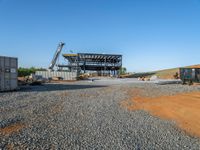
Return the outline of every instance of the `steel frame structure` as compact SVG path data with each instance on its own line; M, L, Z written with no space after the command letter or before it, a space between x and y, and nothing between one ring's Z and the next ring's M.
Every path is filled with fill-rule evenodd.
M70 71L77 71L78 73L83 72L85 73L89 71L95 71L99 74L98 75L104 76L105 75L114 75L114 76L119 74L119 71L122 66L122 55L112 54L105 54L87 53L78 53L76 54L63 54L63 57L68 61L68 65L61 65L58 67L65 67L69 68Z

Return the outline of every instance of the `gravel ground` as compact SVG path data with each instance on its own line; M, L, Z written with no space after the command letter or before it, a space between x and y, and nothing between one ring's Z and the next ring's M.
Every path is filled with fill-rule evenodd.
M134 83L126 80L120 80L123 82L105 82L79 82L63 84L47 84L43 86L36 86L23 88L17 92L0 93L0 149L73 149L159 149L200 149L200 138L196 138L188 135L176 127L174 122L171 122L157 118L144 111L128 111L120 106L120 102L129 98L126 91L135 88L143 88L146 92L146 96L172 95L178 93L192 91L200 91L200 87L196 86L168 85L159 85L144 83Z

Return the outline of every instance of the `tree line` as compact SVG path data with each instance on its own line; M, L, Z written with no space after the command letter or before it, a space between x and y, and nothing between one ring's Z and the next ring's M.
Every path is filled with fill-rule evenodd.
M36 72L37 71L46 71L46 69L42 68L34 68L36 67L27 68L19 67L18 70L18 76L21 77L27 76L31 75L31 74Z

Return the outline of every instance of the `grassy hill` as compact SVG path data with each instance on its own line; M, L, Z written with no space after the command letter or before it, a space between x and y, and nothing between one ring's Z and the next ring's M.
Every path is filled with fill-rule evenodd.
M172 79L173 77L176 73L177 72L179 72L179 68L171 68L173 69L169 69L156 71L154 75L158 76L159 78L166 79Z
M168 69L155 71L150 72L136 73L135 74L128 76L131 77L144 77L142 76L147 77L152 77L150 76L155 75L162 79L173 79L173 76L177 73L175 72L179 72L179 67L177 68ZM187 66L185 67L189 68L200 68L200 64L197 65Z

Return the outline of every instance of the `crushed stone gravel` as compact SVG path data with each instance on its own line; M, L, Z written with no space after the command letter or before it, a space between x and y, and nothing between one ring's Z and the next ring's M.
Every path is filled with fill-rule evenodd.
M187 149L200 149L200 138L190 136L185 133L175 126L174 122L165 120L152 116L148 112L142 111L129 111L119 106L121 101L130 98L127 94L127 89L138 88L142 88L146 90L146 96L172 95L177 93L195 91L200 91L200 86L168 85L160 85L144 83L121 82L105 84L107 82L80 82L61 84L47 84L40 86L25 87L17 92L12 92L0 93L0 130L18 123L24 124L23 128L17 133L14 128L12 133L8 135L4 135L0 132L0 149L28 149L114 149Z

